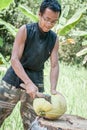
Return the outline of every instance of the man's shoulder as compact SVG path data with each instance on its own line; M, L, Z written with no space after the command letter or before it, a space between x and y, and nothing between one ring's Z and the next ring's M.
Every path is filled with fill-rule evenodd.
M38 23L30 23L26 24L26 26L27 29L32 29L36 28L37 24Z
M57 34L52 30L49 31L49 32L51 36L56 37L57 37Z

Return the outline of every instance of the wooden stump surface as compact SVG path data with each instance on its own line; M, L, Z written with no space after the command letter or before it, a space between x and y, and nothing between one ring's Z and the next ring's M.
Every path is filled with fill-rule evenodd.
M82 117L71 115L64 114L63 116L56 120L52 121L53 120L48 120L41 118L40 117L39 121L42 127L43 126L47 128L49 129L47 130L87 130L87 119L82 118Z

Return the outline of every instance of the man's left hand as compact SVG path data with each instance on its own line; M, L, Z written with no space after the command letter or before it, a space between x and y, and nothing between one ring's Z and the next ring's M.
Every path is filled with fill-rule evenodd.
M54 95L58 94L58 91L54 90L51 90L51 94Z

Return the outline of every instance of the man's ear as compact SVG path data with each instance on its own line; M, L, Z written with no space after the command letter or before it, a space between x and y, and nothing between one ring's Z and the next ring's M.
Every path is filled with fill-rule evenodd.
M41 17L41 13L39 11L38 14L39 20Z
M38 13L39 18L41 15L40 10Z

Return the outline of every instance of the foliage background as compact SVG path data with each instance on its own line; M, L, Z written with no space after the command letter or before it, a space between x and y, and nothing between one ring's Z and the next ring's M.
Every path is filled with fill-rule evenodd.
M87 65L87 57L86 59L87 53L87 49L85 53L83 52L78 53L79 57L76 56L77 52L79 52L79 51L87 48L87 9L82 15L81 19L77 21L80 21L75 26L70 29L69 33L59 37L60 44L59 53L60 69L60 73L59 80L57 88L65 97L67 101L67 113L81 116L87 119L87 73L86 69ZM10 59L15 33L19 27L23 24L29 23L33 21L19 10L19 4L23 5L27 9L37 15L39 10L39 6L42 1L43 0L18 0L14 0L14 3L11 3L10 6L0 11L0 75L0 80L4 74L10 63ZM59 26L65 25L69 19L73 16L75 12L77 12L80 7L81 9L80 11L86 7L87 7L87 0L60 0L60 2L62 6L62 16L60 19L59 23L55 26L54 31L58 33L59 36L59 32L55 28L59 29ZM15 130L23 127L21 121L20 112L17 110L21 109L19 108L20 104L13 112L11 116L5 121L1 129L5 130L4 129L3 127L4 127L10 130L10 128ZM45 79L45 93L49 93L49 85L50 87L48 75L49 72L48 68L50 68L49 66L49 62L46 62L46 67L44 71ZM11 25L16 28L13 28L12 33L8 30L11 29ZM18 118L16 117L14 113L18 112L19 113ZM11 121L13 121L15 125L11 125ZM5 25L9 25L9 29L5 27L7 26ZM5 68L1 66L5 64ZM84 68L80 66L84 65ZM86 64L83 64L83 60L84 62ZM14 128L17 126L19 128ZM3 20L5 21L1 21L1 19ZM5 23L3 24L1 24L1 23ZM80 33L77 32L80 31ZM86 60L83 59L85 58Z
M87 35L85 36L75 36L76 34L72 32L75 31L82 30L87 31L87 13L87 9L83 14L83 16L78 24L73 28L72 28L70 32L64 36L60 37L60 43L64 43L62 44L60 44L59 56L59 60L65 62L67 64L73 64L82 65L82 62L84 58L84 55L79 57L75 56L77 55L75 54L84 48L87 47ZM14 3L11 3L9 7L5 9L3 9L0 13L0 18L16 27L18 29L21 25L32 22L31 21L31 19L25 15L19 10L19 6L20 4L27 8L28 10L32 12L36 15L38 14L40 3L41 5L42 0L26 0L28 1L22 0L14 0ZM63 14L62 15L62 19L60 19L61 25L63 24L64 25L73 15L79 8L83 8L86 7L87 3L87 0L83 1L85 0L62 0L61 2L62 10ZM2 42L0 42L0 50L1 53L7 61L10 60L11 52L13 44L14 38L10 32L8 31L4 25L0 25L0 38ZM69 38L74 39L75 43L76 44L70 45L68 45L67 39ZM86 45L83 46L82 44L84 41ZM56 32L55 28L54 31ZM64 9L65 12L63 12ZM57 26L54 27L57 28ZM86 65L85 66L86 68Z

